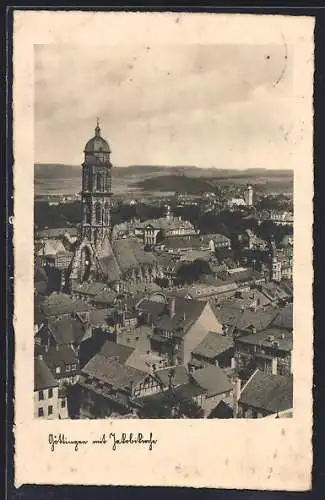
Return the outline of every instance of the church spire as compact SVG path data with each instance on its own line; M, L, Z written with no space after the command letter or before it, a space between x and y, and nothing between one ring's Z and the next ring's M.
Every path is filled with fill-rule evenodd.
M100 136L100 132L101 130L99 124L99 119L97 116L97 122L95 130L95 135L96 137Z

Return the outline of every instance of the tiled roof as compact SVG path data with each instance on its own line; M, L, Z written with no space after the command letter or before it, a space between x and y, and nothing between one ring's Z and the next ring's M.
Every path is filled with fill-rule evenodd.
M131 383L136 384L142 381L147 375L147 373L122 364L117 361L110 359L108 363L107 357L97 353L86 365L82 370L83 374L97 379L107 383L117 388L130 388Z
M292 351L293 345L293 334L287 330L278 328L271 327L267 329L257 333L241 337L236 340L236 342L254 345L258 345L269 348L272 347L273 342L278 342L279 346L279 350L289 351L288 352ZM270 338L274 338L273 340L269 340Z
M141 244L138 240L134 239L122 239L120 240L113 240L112 245L115 257L118 264L122 272L124 272L131 268L135 268L145 264L147 265L154 264L156 260L155 256L150 252L145 252Z
M152 315L154 317L156 317L162 314L166 307L166 304L162 302L158 302L150 300L144 299L138 304L137 309L142 312Z
M169 374L173 372L173 376L171 382L173 386L178 386L189 383L189 376L187 371L184 365L178 365L173 367L169 367L155 372L155 376L162 382L164 386L169 387Z
M91 326L96 327L96 326L101 327L99 326L107 325L107 320L113 317L113 315L115 311L115 309L111 308L107 308L103 309L100 309L94 310L89 313L89 317L88 322Z
M72 348L68 346L62 346L58 351L55 347L51 347L48 351L44 353L44 358L48 366L55 375L55 368L59 366L70 364L74 364L78 365L78 356Z
M94 297L93 296L92 302L95 304L113 304L115 300L116 296L116 293L111 290L105 290L103 291Z
M218 418L220 419L233 418L233 409L227 404L222 400L218 403L218 404L210 413L207 418Z
M112 255L104 256L99 259L100 266L103 272L103 273L107 280L112 282L114 281L118 281L121 277L121 271L119 267L119 265L114 255L110 254Z
M175 388L175 392L180 398L188 400L194 398L203 394L207 391L206 390L199 386L190 382Z
M207 304L208 303L204 301L200 301L193 299L187 299L179 297L175 297L175 312L174 316L170 316L170 314L166 314L159 319L157 323L157 328L164 330L173 331L176 335L184 336L186 332L195 321L199 318Z
M294 304L290 303L283 308L276 317L273 322L273 326L285 328L290 330L293 329L293 305Z
M82 294L90 296L96 296L107 289L107 285L105 283L99 282L85 282L81 284L77 284L77 283L73 285L73 292Z
M278 309L274 308L270 308L265 310L261 309L257 309L256 311L248 309L242 310L235 305L231 300L222 303L219 307L215 308L216 315L220 322L225 325L234 326L239 330L246 330L251 327L255 327L257 331L263 330L269 326L278 313Z
M272 375L257 370L244 389L241 394L239 402L253 408L267 411L268 412L274 413L292 408L293 404L293 380L292 376Z
M222 353L233 347L234 345L233 339L230 337L224 336L213 332L209 332L197 347L193 351L192 355L197 355L209 359L213 359Z
M50 388L58 387L58 383L55 379L49 368L44 360L39 358L34 358L34 391L37 391L45 389Z
M70 314L80 312L85 312L94 308L82 300L74 299L66 294L60 293L58 294L54 293L45 299L43 306L43 311L46 316L57 316L63 314Z
M207 391L207 394L211 396L231 391L233 387L224 371L220 367L216 366L209 366L204 368L196 370L192 373L192 377L197 384Z
M68 318L57 319L49 321L48 326L58 344L65 344L74 343L79 344L82 340L85 334L85 330L83 326L79 320L75 318L67 317Z
M99 352L99 354L108 360L113 359L117 360L121 364L125 364L128 359L133 352L134 348L112 342L107 340L102 346Z
M123 330L117 333L117 339L118 343L128 346L135 349L140 352L144 353L150 350L150 338L152 334L152 328L146 325L142 325L135 328L128 330Z

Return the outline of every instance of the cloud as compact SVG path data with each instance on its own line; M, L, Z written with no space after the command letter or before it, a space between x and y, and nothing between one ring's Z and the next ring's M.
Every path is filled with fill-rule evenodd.
M282 46L190 45L124 46L57 46L37 46L35 50L35 161L43 162L81 163L83 145L93 132L96 116L100 116L103 134L110 141L113 152L113 163L123 165L138 163L173 164L195 164L199 166L242 167L261 165L276 169L272 162L272 151L288 156L292 145L288 139L291 119L291 68ZM283 78L277 83L283 73Z

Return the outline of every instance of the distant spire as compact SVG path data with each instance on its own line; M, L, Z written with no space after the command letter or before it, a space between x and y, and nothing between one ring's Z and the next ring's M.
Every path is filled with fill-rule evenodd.
M99 117L97 117L97 119L95 131L95 136L100 136L100 132L101 130L99 124Z

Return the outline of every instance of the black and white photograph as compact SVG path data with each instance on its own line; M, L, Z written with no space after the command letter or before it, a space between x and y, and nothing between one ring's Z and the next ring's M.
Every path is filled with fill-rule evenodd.
M167 12L58 11L15 12L13 54L14 313L15 383L15 485L155 486L290 491L302 491L310 488L312 465L313 344L313 127L314 19L310 17Z
M39 419L220 419L292 418L293 414L293 285L294 219L292 150L292 58L285 42L261 45L228 44L87 46L36 45L34 51L35 90L34 239L34 418Z

